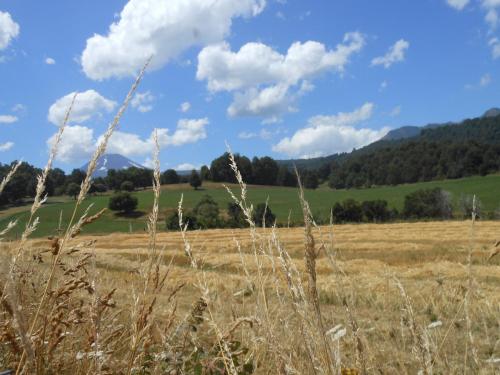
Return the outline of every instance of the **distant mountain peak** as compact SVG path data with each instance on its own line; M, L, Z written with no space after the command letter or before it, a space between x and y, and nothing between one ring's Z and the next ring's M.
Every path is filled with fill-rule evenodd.
M495 117L500 115L500 108L494 107L485 112L482 117L485 118L491 117Z
M107 176L108 171L113 169L116 170L126 169L132 167L140 168L141 169L145 169L145 167L119 154L104 154L98 159L95 171L93 175L94 178ZM88 163L83 166L79 169L86 172L88 168Z

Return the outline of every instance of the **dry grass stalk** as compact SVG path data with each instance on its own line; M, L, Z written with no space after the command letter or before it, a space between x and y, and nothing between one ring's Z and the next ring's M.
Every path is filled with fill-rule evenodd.
M316 260L319 254L315 247L315 241L312 232L312 221L310 213L309 205L304 196L304 191L299 174L296 168L295 168L299 189L299 195L300 201L303 211L304 222L305 226L304 231L305 260L306 264L306 269L308 276L308 287L310 303L313 307L316 317L317 325L320 332L320 339L322 343L323 356L330 375L335 373L333 358L333 354L329 345L326 337L323 319L319 302L319 296L317 287Z
M394 278L395 283L399 290L404 303L403 311L405 312L405 318L404 320L410 332L413 342L414 347L413 348L417 355L417 359L419 362L423 375L433 375L433 362L430 350L429 338L426 331L417 323L411 301L402 284L397 278Z

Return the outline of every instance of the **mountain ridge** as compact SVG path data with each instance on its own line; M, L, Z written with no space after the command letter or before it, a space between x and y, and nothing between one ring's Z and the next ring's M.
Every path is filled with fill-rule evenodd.
M131 167L135 167L141 169L146 169L145 167L122 155L118 154L104 154L98 159L95 171L92 178L106 177L109 170L119 170L126 169ZM89 163L87 163L79 169L85 172L87 171Z

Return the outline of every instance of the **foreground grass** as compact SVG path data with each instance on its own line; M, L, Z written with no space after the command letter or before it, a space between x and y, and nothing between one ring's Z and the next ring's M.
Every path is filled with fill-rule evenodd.
M315 216L328 218L330 209L336 202L351 198L360 201L382 199L388 201L390 208L402 209L406 195L418 189L439 187L451 193L456 202L462 194L476 195L482 203L484 211L494 211L500 208L500 175L491 175L483 177L473 177L455 180L450 180L363 189L339 190L332 190L327 187L306 191L305 195ZM296 188L257 186L249 186L248 200L254 204L263 203L269 198L270 206L279 223L286 223L289 216L292 222L301 222L302 214ZM206 183L202 190L194 191L188 184L164 186L164 191L160 198L160 221L169 212L175 210L182 194L184 197L184 208L189 209L195 206L203 194L210 194L220 206L221 210L225 210L231 199L220 183ZM56 234L58 226L61 213L63 223L68 221L75 203L71 199L55 197L39 211L40 224L33 236L38 237ZM106 212L98 223L92 224L85 228L86 233L101 234L120 232L140 232L146 229L144 216L134 217L120 217L110 212ZM19 219L19 224L10 234L10 238L17 238L24 228L28 214L29 206L11 209L0 213L0 227L4 227L10 220ZM139 200L138 211L143 214L150 211L153 203L151 191L135 192ZM109 195L87 197L85 207L92 204L92 213L108 206Z
M234 374L222 365L218 356L232 354L238 363L253 363L255 374L278 374L281 358L289 369L304 374L315 373L308 367L300 320L294 312L294 302L288 291L286 276L280 265L283 260L268 241L275 235L289 254L291 264L303 278L308 273L304 258L304 228L282 228L273 233L271 229L257 229L256 237L247 230L214 230L188 233L193 255L203 263L201 269L193 269L185 252L185 242L179 232L160 233L156 239L161 254L160 271L169 271L165 292L157 296L155 315L148 318L157 323L148 328L148 341L140 350L131 371L125 371L129 343L134 341L134 327L128 319L128 312L137 309L135 300L141 292L141 268L149 262L148 234L116 234L97 237L79 237L75 244L92 244L86 252L96 259L86 269L100 298L104 299L108 291L115 290L112 307L117 312L99 318L103 322L82 319L88 330L77 334L78 324L66 331L59 348L55 349L48 367L61 373L91 373L174 374L166 369L173 368L179 337L169 331L182 332L182 321L191 322L192 328L181 335L188 350L180 354L185 373ZM345 225L334 228L335 265L322 250L316 263L318 292L326 329L331 332L328 343L341 368L367 368L359 373L374 374L418 373L425 367L425 359L419 358L418 349L428 353L431 363L426 364L437 373L497 374L500 353L500 258L487 259L500 231L500 222L478 222L473 229L469 221L369 225ZM31 254L43 254L54 246L49 240L37 239L26 244ZM217 340L211 344L207 337L216 337L219 329L231 348L228 352L218 349ZM51 255L43 255L34 276L42 282ZM206 298L210 310L198 312L195 324L191 320L199 298ZM313 231L317 242L328 241L331 228L321 227ZM0 347L0 366L8 367L14 357ZM96 336L93 330L100 332L99 357L91 345ZM66 302L78 305L86 292L73 296ZM14 242L2 244L2 255L17 246ZM162 328L175 318L179 321L164 335ZM412 302L405 301L398 287L399 282ZM69 264L78 265L83 253L73 257ZM182 285L173 305L170 294ZM469 292L468 308L466 317L463 300ZM467 283L472 274L474 291L469 291ZM471 254L471 275L467 270L469 250ZM88 313L81 309L83 316L94 314L92 304ZM51 333L47 338L49 347L54 339ZM218 362L220 370L209 372ZM316 373L330 373L324 367ZM471 348L469 333L475 338ZM189 362L200 367L190 368Z

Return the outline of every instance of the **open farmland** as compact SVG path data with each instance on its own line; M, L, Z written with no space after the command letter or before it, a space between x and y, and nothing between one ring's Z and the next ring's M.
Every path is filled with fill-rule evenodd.
M393 186L386 186L367 189L333 190L327 187L322 187L316 190L306 190L305 195L315 216L328 218L331 207L337 202L350 198L360 201L381 199L386 200L391 208L402 209L406 195L420 189L439 187L451 193L455 205L461 195L476 195L481 202L483 212L493 212L500 209L500 199L498 193L500 189L500 175L491 175L483 177L471 177L462 179L439 181ZM165 185L160 200L160 221L168 214L176 210L179 200L183 196L183 206L187 209L192 209L205 193L212 196L221 210L225 210L231 198L221 183L206 182L202 190L194 191L188 184L172 185ZM302 223L302 213L296 188L261 186L253 186L248 188L248 200L254 204L263 203L269 198L269 204L279 223L286 224L289 216L292 223ZM106 212L97 223L91 224L85 228L87 234L103 234L117 232L143 232L145 228L145 218L153 203L153 196L150 190L135 192L139 202L137 217L120 217L111 212ZM74 206L74 200L67 197L55 197L39 210L40 223L33 235L39 237L57 234L60 216L62 213L62 225L69 220ZM22 206L0 211L0 227L6 226L10 220L19 219L18 226L9 233L11 238L17 238L24 229L30 206ZM82 213L87 206L92 205L92 212L96 212L108 206L109 195L88 196L78 213ZM232 189L235 185L228 184Z
M373 225L348 225L316 228L313 232L319 254L316 265L319 302L331 347L339 361L335 366L346 368L365 368L367 373L394 374L418 372L426 362L437 373L464 373L495 374L498 369L500 330L500 255L489 259L494 243L500 236L500 223L483 221L472 226L471 221ZM186 256L186 244L180 233L160 233L155 241L160 254L159 272L168 272L164 292L158 295L148 346L141 349L144 357L148 350L169 353L148 365L158 373L172 365L172 352L192 361L192 347L176 353L171 341L204 300L200 315L185 337L200 350L199 361L205 365L212 359L203 356L211 349L219 352L212 336L226 337L229 346L240 344L244 351L229 349L240 361L253 363L257 374L278 373L279 359L299 373L309 373L305 339L318 339L306 321L314 321L311 307L294 298L290 284L306 291L308 270L304 260L304 228L277 229L196 231L187 233L192 259ZM101 358L107 367L116 370L127 363L116 354L125 352L133 335L128 328L141 294L143 270L151 256L148 234L113 234L97 237L79 237L71 243L83 249L65 261L74 266L86 252L92 259L86 270L100 296L115 288L113 313L102 321L102 351L112 353ZM80 342L61 346L71 355L79 357L74 351L91 351L86 332ZM32 255L54 248L49 240L31 240L27 247ZM93 368L92 360L82 356L74 365L80 374ZM40 281L51 256L42 255L36 276ZM15 247L17 243L3 243L2 254ZM120 332L118 340L111 335L115 328ZM198 263L197 269L191 266L193 258ZM313 349L319 350L317 342L312 342ZM287 268L292 279L287 282Z

